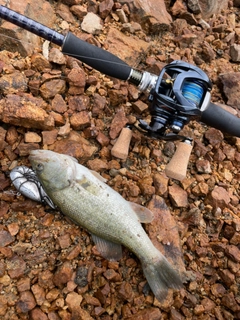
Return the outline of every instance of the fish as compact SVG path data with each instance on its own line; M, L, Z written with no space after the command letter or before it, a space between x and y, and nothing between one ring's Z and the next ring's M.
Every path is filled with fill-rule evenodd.
M144 229L141 223L151 223L154 217L152 212L143 206L125 200L120 194L105 183L100 174L92 172L86 167L78 163L76 159L68 155L58 153L48 150L34 150L30 152L29 159L33 169L47 194L53 202L68 218L88 231L92 236L93 241L102 257L109 260L116 261L122 258L122 245L134 253L141 263L143 272L150 287L155 296L159 301L163 301L166 297L169 288L178 289L183 288L181 277L165 257L153 244Z

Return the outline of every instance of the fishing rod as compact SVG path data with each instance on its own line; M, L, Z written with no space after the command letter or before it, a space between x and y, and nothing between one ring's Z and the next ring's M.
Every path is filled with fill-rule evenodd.
M140 71L133 68L115 55L105 50L80 39L70 32L65 36L39 23L4 6L0 5L0 18L12 23L61 47L62 53L75 58L97 70L111 77L127 81L137 86L140 91L144 91L148 93L149 109L151 120L149 124L142 120L139 120L138 129L148 136L152 138L164 140L180 140L179 147L166 169L166 173L171 177L180 180L184 177L192 147L192 139L179 134L183 127L192 120L198 120L217 129L234 136L240 137L240 119L229 112L216 105L211 102L211 94L212 84L206 73L198 67L182 61L174 61L163 68L158 76L145 71ZM125 146L128 145L126 136L131 137L131 131L129 128L125 132L124 140ZM120 148L117 144L115 150Z

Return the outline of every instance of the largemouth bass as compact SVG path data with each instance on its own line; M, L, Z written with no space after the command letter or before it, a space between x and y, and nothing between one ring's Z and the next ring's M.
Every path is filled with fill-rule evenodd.
M151 211L144 207L127 201L118 193L101 180L101 176L93 173L85 167L79 164L76 159L70 156L61 154L46 150L35 150L30 153L29 158L33 168L46 192L53 202L67 216L77 224L87 229L91 234L98 250L104 258L111 260L117 260L121 258L122 254L122 244L136 255L141 262L144 274L154 294L159 301L163 300L166 296L168 288L180 289L183 286L180 277L167 260L154 246L143 228L141 224L153 221L153 215Z

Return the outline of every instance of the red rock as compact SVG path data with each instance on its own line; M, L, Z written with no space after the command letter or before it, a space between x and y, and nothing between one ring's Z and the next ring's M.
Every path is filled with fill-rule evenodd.
M219 283L214 283L216 284L211 285L211 291L214 296L218 297L222 297L226 291L226 290L223 285Z
M122 104L125 104L127 100L127 88L124 86L123 86L118 89L112 89L108 92L108 96L110 101L110 105L114 107L116 107Z
M53 129L54 121L52 117L44 110L45 102L41 98L37 98L33 97L29 94L23 94L19 95L8 94L5 99L1 99L0 104L0 118L3 122L11 124L18 126L29 128L35 128L49 130Z
M94 100L93 101L92 113L93 117L94 117L98 116L101 112L103 112L104 109L107 102L106 103L106 98L101 96L97 93L96 92L93 96Z
M62 3L58 3L57 10L58 11L56 11L59 16L64 20L68 22L74 23L75 22L75 18L74 17L70 11L70 10L69 6L66 5Z
M68 260L72 260L76 258L81 252L81 247L78 245L76 245L70 252L66 258Z
M196 167L199 173L210 173L212 172L211 168L210 163L208 160L202 159L200 159L196 161Z
M175 207L187 207L188 205L188 199L187 192L184 190L179 186L175 184L171 186L169 186L169 196L172 203Z
M236 262L240 262L240 251L237 246L233 245L228 245L225 250L226 256L230 258L231 259Z
M4 148L5 148L7 144L5 140L6 135L7 131L1 127L0 128L0 151L4 150Z
M175 220L167 206L163 198L155 195L149 203L147 207L154 213L154 220L150 224L146 224L145 227L150 238L153 243L158 250L163 253L166 258L173 264L180 274L185 272L185 265L183 261L182 254L182 247L180 243L180 239L177 225Z
M43 71L45 69L49 69L51 68L51 64L49 62L43 55L39 53L36 53L31 56L32 67L39 71Z
M57 240L61 248L61 249L65 249L69 247L70 247L71 243L72 242L69 234L67 233L63 235L58 237Z
M221 304L228 308L230 310L234 312L240 311L240 308L234 296L234 293L232 292L228 292L230 293L225 294L222 299L221 302Z
M24 141L27 143L37 143L41 142L42 139L41 138L36 132L26 132L24 136Z
M13 223L15 222L12 223L7 226L9 233L10 231L11 236L15 236L19 231L19 224L17 223Z
M151 196L155 194L155 188L156 187L152 186L153 182L153 180L150 175L149 177L146 177L142 179L139 179L138 184L139 187L143 195L147 196Z
M100 301L96 298L88 294L87 293L84 297L85 300L88 305L92 305L95 306L100 307L101 305Z
M132 104L133 109L138 113L141 114L145 111L148 110L148 105L140 100L138 100Z
M19 91L26 92L27 90L27 79L25 75L22 73L17 71L9 74L4 74L0 79L0 84L1 90L4 94L13 93L11 94L16 93Z
M28 156L30 153L30 151L35 150L40 148L39 144L35 143L20 143L18 146L17 150L18 150L20 156Z
M108 16L112 9L114 4L113 0L105 0L101 2L100 1L99 8L99 14L102 19L104 19Z
M43 145L50 145L52 144L57 140L58 130L54 129L55 130L47 131L42 131L43 143Z
M82 303L83 298L82 296L75 292L70 292L66 297L66 303L71 311L75 309L76 307L80 307L81 301Z
M240 97L239 91L238 89L240 85L240 72L229 72L227 73L226 73L219 75L219 79L220 79L223 85L223 91L225 95L227 98L227 104L233 107L236 106L238 106L239 97Z
M79 5L74 5L70 7L71 12L76 16L78 17L78 19L82 20L82 19L87 13L87 8L85 6Z
M37 303L37 304L41 306L44 303L45 299L45 292L44 288L42 288L39 284L35 284L31 286L31 290L34 295L35 299Z
M52 289L54 287L53 280L53 274L52 272L48 270L45 270L41 272L38 275L38 284L42 287L46 289Z
M35 308L36 304L36 302L33 295L30 291L23 291L25 292L21 292L20 295L19 299L16 305L16 309L18 313L26 313Z
M110 141L110 140L104 133L100 132L99 132L96 138L96 139L100 144L102 146L108 146Z
M49 52L49 61L57 64L62 65L66 64L66 59L62 52L57 48L51 48Z
M71 280L72 274L73 276L73 271L70 263L68 262L64 262L57 270L54 275L53 280L54 283L57 287L62 288L63 288L66 283Z
M66 103L60 94L56 94L52 101L52 110L57 112L59 113L63 113L67 111L67 107Z
M131 286L130 283L124 281L120 286L119 291L118 289L118 294L125 300L130 301L128 302L132 301L133 297L133 291Z
M4 201L0 201L0 217L3 217L6 213L7 215L7 213L9 209L9 205L8 203ZM1 174L0 177L0 184L3 188L4 186L1 185ZM10 183L6 180L6 181L8 185L5 186L9 186Z
M210 144L214 146L215 149L218 149L220 145L223 140L224 136L223 136L222 132L214 128L210 128L206 131L205 136L205 137L209 142Z
M79 67L71 70L67 77L68 83L69 81L69 91L68 89L69 94L75 95L76 94L80 94L84 93L84 89L86 84L86 81L85 72Z
M122 32L121 33L118 29L111 27L110 27L105 43L105 44L108 48L109 49L107 50L116 55L121 59L130 65L134 65L137 59L141 57L141 52L147 52L150 46L147 42L140 39L135 39L126 35ZM141 19L140 16L136 16L136 20ZM134 16L132 20L135 20Z
M8 231L2 230L0 230L0 246L2 247L7 246L15 241L15 237L11 235Z
M218 274L223 282L224 283L229 287L234 283L235 283L235 276L227 269L222 269L218 271Z
M18 52L23 56L31 55L35 50L41 46L41 41L39 37L32 33L28 32L24 32L24 30L4 20L1 24L1 33L8 37L7 42L5 37L0 38L0 48L14 52ZM9 4L9 8L18 12L41 23L50 27L54 28L54 22L56 17L53 9L51 3L47 2L41 0L37 3L31 0L28 4L24 0L20 0L20 1ZM14 40L18 38L18 41Z
M31 320L47 320L49 319L47 315L39 308L36 308L32 310L31 309L30 314Z
M205 310L203 305L197 305L194 309L194 315L200 316L200 315L204 313Z
M238 245L240 242L240 234L237 232L236 231L230 240L230 243L234 245Z
M168 190L168 184L169 178L164 174L155 173L153 177L153 182L155 189L156 194L160 196L163 196L167 194Z
M140 193L140 188L134 183L130 181L127 186L129 194L129 196L134 197L138 197L138 196Z
M17 288L19 292L21 292L25 291L30 290L30 278L26 277L22 277L24 278L20 278L17 283Z
M79 112L82 111L87 110L90 104L90 100L88 96L84 95L78 95L76 96L70 96L68 100L68 105L70 110L75 111Z
M107 162L100 159L96 158L92 160L89 160L87 163L87 164L89 168L89 169L93 170L97 172L100 172L108 169L108 164L106 163Z
M122 110L121 110L117 112L112 121L109 133L111 139L116 139L123 127L127 124L128 120L125 115L125 112Z
M117 282L121 280L121 278L120 274L115 271L112 269L107 269L104 273L104 277L108 280L112 281Z
M94 310L95 315L97 316L101 316L105 311L105 309L100 306L99 307L95 307Z
M206 199L206 202L213 206L215 208L219 207L223 209L224 208L228 205L230 201L230 197L227 191L223 187L215 186L211 193L210 194Z
M132 316L131 316L125 319L127 320L131 320L135 319L142 320L161 320L162 318L162 314L159 308L156 308L152 307L150 308L146 308L142 310L139 311Z
M205 312L211 312L216 306L216 304L210 299L206 297L207 298L204 298L201 302L202 306L203 305Z
M8 308L7 301L7 297L6 297L3 295L1 295L0 298L0 316L3 316L3 318L6 314Z
M43 98L48 99L52 98L57 94L61 94L65 93L66 88L66 84L65 80L61 79L52 79L54 80L50 80L43 83L40 88L40 92Z
M5 263L0 261L0 277L2 277L5 273L6 267Z
M96 147L86 140L82 138L76 139L76 141L72 140L71 141L71 136L69 134L68 138L58 141L55 142L53 146L55 152L67 154L74 157L81 160L79 161L82 163L90 159L94 154L97 150L97 147Z
M51 302L57 299L57 298L60 294L60 291L56 288L54 288L50 290L46 295L46 297L47 301Z
M90 126L91 122L90 121L90 117L88 112L86 111L81 111L81 112L73 114L70 119L70 123L73 129L76 130L81 130L88 126Z

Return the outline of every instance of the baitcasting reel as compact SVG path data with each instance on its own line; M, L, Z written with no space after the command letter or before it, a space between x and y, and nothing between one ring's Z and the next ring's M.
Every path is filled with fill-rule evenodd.
M155 87L151 89L150 94L148 99L150 102L149 110L151 115L151 122L148 124L142 120L139 121L139 127L145 131L149 137L166 140L183 140L186 138L177 133L191 120L196 119L200 119L203 111L207 109L211 98L210 91L212 88L212 84L207 75L199 68L188 63L180 61L174 61L163 68L156 82ZM170 133L166 132L173 131Z

